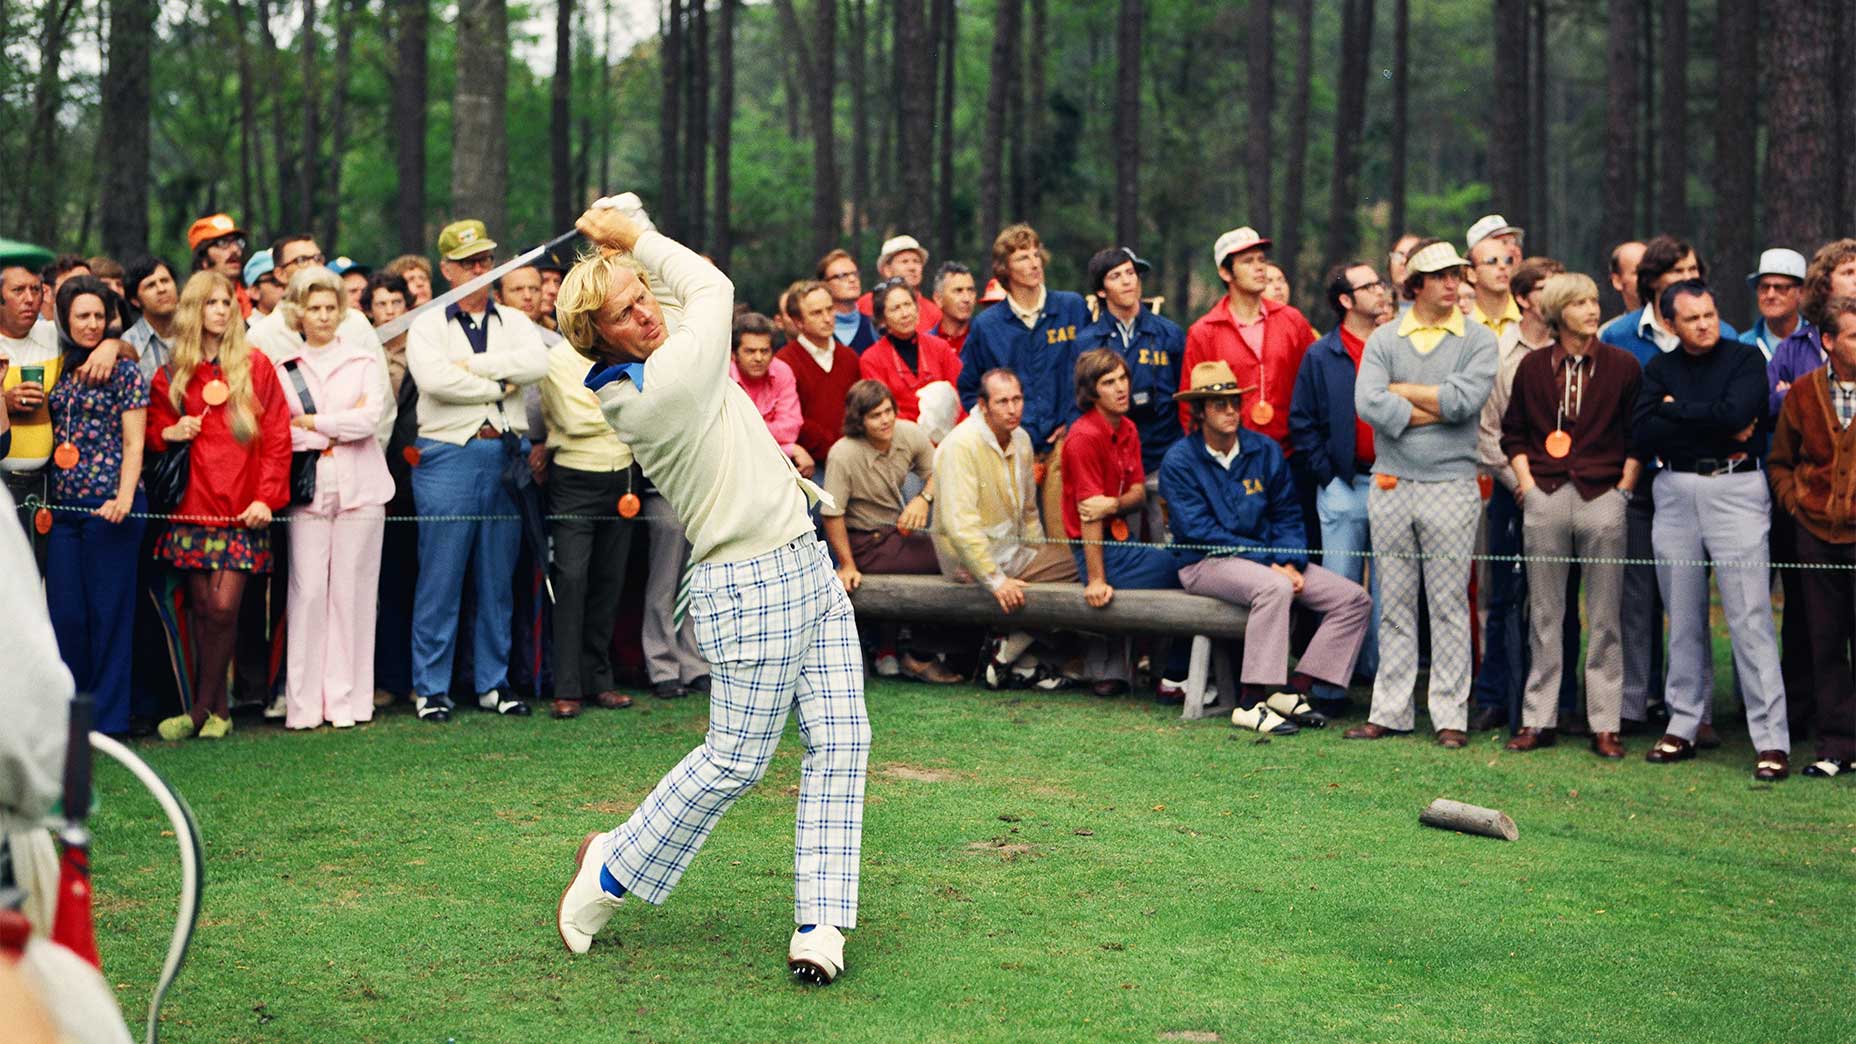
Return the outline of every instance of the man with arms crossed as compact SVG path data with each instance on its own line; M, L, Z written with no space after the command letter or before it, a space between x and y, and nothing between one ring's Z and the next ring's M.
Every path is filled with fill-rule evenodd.
M668 896L723 813L766 772L790 709L797 709L806 743L797 815L795 874L797 928L789 945L789 965L800 978L827 984L844 969L842 930L856 926L864 778L871 735L863 699L862 656L850 603L807 514L821 492L792 469L749 397L727 376L734 290L728 278L692 251L645 227L618 206L596 205L576 225L602 252L577 263L563 282L556 308L563 337L595 364L587 379L607 419L687 528L691 549L690 607L699 648L713 667L709 729L704 742L663 778L626 823L604 834L587 834L557 911L559 933L570 952L584 953L628 892L655 904ZM651 287L663 284L683 304L683 325L669 334ZM618 204L637 208L636 197L621 197Z

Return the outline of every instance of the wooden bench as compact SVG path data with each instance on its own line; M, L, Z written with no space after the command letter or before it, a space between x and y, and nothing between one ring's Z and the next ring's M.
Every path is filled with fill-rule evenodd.
M983 585L956 583L938 575L865 574L851 601L860 617L918 623L926 622L1030 630L1064 630L1121 635L1190 636L1194 639L1182 719L1192 721L1235 706L1237 680L1229 658L1229 640L1242 638L1248 617L1246 609L1215 599L1174 590L1117 589L1109 605L1097 609L1086 604L1083 585L1076 583L1027 583L1026 603L1019 611L1006 615Z

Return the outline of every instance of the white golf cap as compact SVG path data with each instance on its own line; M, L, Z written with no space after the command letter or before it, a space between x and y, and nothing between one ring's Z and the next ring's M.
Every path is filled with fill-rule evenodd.
M1806 260L1800 252L1787 248L1771 248L1762 252L1757 267L1747 278L1748 285L1756 287L1759 279L1766 275L1779 275L1803 281L1806 273Z
M1469 262L1457 254L1452 246L1445 241L1437 241L1411 255L1407 261L1408 271L1416 273L1429 274L1453 268L1468 267Z
M877 262L879 268L885 266L895 254L907 251L915 251L920 253L925 264L929 254L914 237L906 234L892 237L882 244Z
M1520 227L1509 224L1504 217L1498 214L1490 214L1478 219L1469 229L1466 236L1466 249L1473 250L1478 243L1489 237L1513 234L1518 243L1524 239L1524 230Z
M1263 237L1255 230L1247 225L1225 232L1217 238L1213 250L1215 266L1222 267L1226 259L1232 255L1258 247L1269 247L1271 240Z

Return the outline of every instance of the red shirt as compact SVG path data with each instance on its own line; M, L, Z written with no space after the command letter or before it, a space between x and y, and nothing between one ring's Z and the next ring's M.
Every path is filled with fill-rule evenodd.
M1373 441L1374 432L1371 426L1355 415L1356 447L1355 452L1356 462L1370 465L1376 460ZM1344 348L1354 365L1357 374L1363 354L1364 342L1342 326L1338 332Z
M971 322L959 335L950 335L944 332L939 322L928 328L931 333L943 339L954 352L958 356L962 355L966 341L971 331Z
M1259 389L1243 396L1243 426L1275 439L1287 457L1293 453L1289 440L1289 417L1295 379L1305 352L1317 337L1299 310L1267 299L1260 299L1263 318L1262 358L1248 346L1227 306L1227 297L1221 297L1211 310L1194 323L1187 332L1185 356L1180 369L1180 391L1189 389L1192 369L1197 363L1222 359L1229 364L1240 386ZM1254 411L1259 401L1267 401L1272 409L1267 423L1257 423ZM1180 402L1181 426L1189 428L1189 402Z
M230 425L230 403L208 409L202 394L207 382L224 378L216 362L206 362L195 370L187 386L183 405L188 415L203 416L201 430L190 446L188 486L176 513L183 516L236 517L255 501L263 501L276 513L289 505L289 472L291 461L290 411L272 364L255 348L251 352L250 378L258 430L248 443L237 442ZM158 453L168 448L160 433L180 419L171 402L168 368L157 369L151 384L146 435L149 447ZM199 521L199 525L225 527L232 523Z
M1113 430L1100 410L1093 408L1072 423L1062 444L1062 471L1063 513L1065 532L1070 539L1080 539L1082 534L1078 503L1095 495L1117 497L1145 480L1139 435L1135 424L1124 417L1117 419Z
M888 337L880 338L859 357L860 376L885 384L895 398L898 418L912 422L918 420L920 412L916 392L925 385L938 381L957 384L962 362L945 340L931 334L917 333L918 370L911 371Z
M917 330L930 330L938 324L942 317L942 311L934 301L924 296L918 291L915 296L918 310ZM857 309L865 316L873 316L873 291L866 291L857 301Z
M829 372L822 369L803 345L796 341L789 342L774 356L789 366L793 373L802 416L802 426L796 441L820 465L826 460L831 447L842 435L845 398L851 386L861 378L858 355L834 339L829 342L833 345L832 367Z

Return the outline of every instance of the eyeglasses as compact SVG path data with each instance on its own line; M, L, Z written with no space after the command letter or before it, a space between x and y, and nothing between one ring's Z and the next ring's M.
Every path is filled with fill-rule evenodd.
M1494 257L1475 262L1477 267L1514 267L1515 263L1514 259L1508 254L1502 254Z
M1386 290L1391 288L1385 280L1379 280L1372 282L1350 287L1350 292L1356 294L1369 290Z
M493 252L484 252L451 262L468 270L487 270L495 265Z
M825 276L826 281L842 281L851 279L855 279L859 276L856 270L849 271Z
M242 252L246 245L246 238L241 235L229 235L211 241L207 244L208 248L235 246Z
M1769 282L1761 281L1756 288L1756 293L1761 295L1770 294L1774 295L1798 292L1801 288L1798 284Z
M319 252L311 254L298 256L274 266L278 270L290 270L306 264L315 265L323 265L326 259L324 254Z

